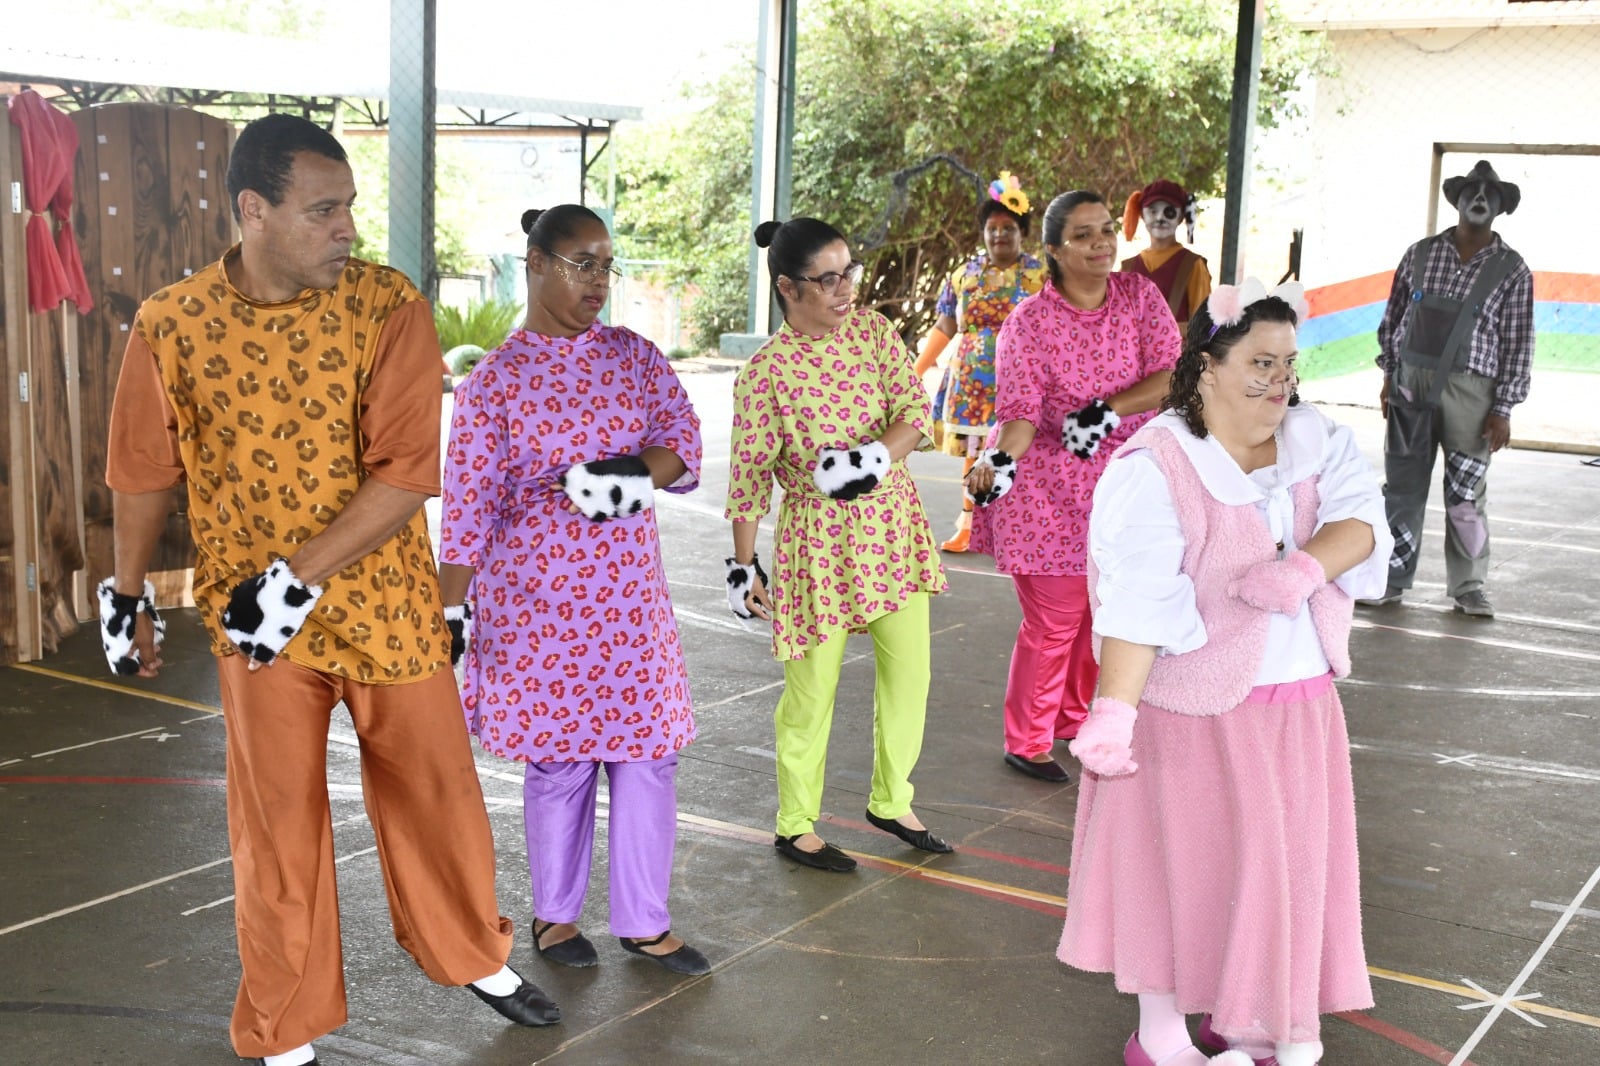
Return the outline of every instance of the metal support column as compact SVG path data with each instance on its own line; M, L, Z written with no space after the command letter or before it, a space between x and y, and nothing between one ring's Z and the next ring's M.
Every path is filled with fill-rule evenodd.
M1238 284L1243 274L1241 251L1247 215L1249 181L1252 173L1253 136L1258 103L1259 72L1261 63L1262 29L1265 19L1264 0L1239 0L1226 181L1224 226L1219 281L1225 284Z
M437 275L434 250L436 89L435 82L436 29L436 0L390 0L389 216L389 263L404 272L430 299L437 295Z
M794 121L794 88L797 27L796 11L798 0L765 0L761 6L758 43L751 230L767 219L787 219L791 211L792 150ZM748 332L765 338L781 318L772 291L764 251L751 244Z

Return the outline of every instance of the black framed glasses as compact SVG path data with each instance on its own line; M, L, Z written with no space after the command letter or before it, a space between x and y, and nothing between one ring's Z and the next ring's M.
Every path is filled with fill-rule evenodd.
M578 277L582 282L589 283L605 274L610 282L620 279L625 275L614 263L603 263L593 258L585 258L579 262L551 251L546 253L576 268Z
M864 273L864 264L858 261L852 261L844 272L831 271L812 277L796 275L791 276L796 282L810 282L815 283L825 290L838 291L845 288L853 288L861 279Z

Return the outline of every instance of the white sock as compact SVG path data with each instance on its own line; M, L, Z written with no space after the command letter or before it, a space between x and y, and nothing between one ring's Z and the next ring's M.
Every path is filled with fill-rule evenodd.
M504 996L509 995L521 985L522 981L519 975L508 966L502 966L500 970L493 974L481 979L472 981L471 984L486 994L493 996Z
M1139 994L1139 1025L1138 1042L1156 1063L1161 1064L1173 1060L1170 1066L1183 1066L1183 1060L1179 1053L1193 1048L1185 1016L1177 1010L1175 994ZM1194 1061L1204 1062L1203 1056Z
M311 1044L307 1043L290 1051L274 1055L267 1055L263 1057L264 1066L302 1066L313 1061L315 1054Z
M1323 1053L1323 1045L1318 1041L1297 1043L1280 1043L1276 1045L1276 1055L1281 1066L1315 1066Z

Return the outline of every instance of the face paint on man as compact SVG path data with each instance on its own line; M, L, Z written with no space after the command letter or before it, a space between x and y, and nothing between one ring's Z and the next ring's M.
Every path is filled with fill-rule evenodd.
M1487 182L1480 181L1470 183L1462 189L1456 203L1462 221L1473 226L1486 226L1502 212L1502 199L1499 189Z
M1163 240L1173 237L1182 214L1180 208L1169 202L1159 200L1148 204L1142 208L1141 216L1147 231L1152 239Z

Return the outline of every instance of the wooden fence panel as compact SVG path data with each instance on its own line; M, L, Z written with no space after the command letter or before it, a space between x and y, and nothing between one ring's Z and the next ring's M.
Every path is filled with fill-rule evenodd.
M218 260L236 238L225 190L225 169L235 131L226 120L183 109L144 104L113 104L76 113L73 118L96 151L95 174L99 207L93 244L106 297L82 335L84 495L87 564L85 582L90 587L112 571L112 496L103 484L109 414L124 351L139 304L159 288ZM181 485L174 490L168 528L150 565L161 605L188 602L187 572L195 556L188 528L186 491Z

